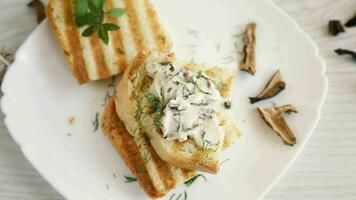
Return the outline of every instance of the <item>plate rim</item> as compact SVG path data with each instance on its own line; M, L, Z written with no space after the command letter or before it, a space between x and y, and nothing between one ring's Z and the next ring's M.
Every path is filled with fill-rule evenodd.
M258 199L262 199L276 184L286 172L295 161L296 159L304 149L310 138L313 134L320 120L322 112L322 107L324 106L328 92L328 87L329 83L328 79L326 75L326 64L324 60L320 54L320 51L318 47L312 39L299 25L296 20L292 17L285 11L279 7L276 3L271 0L265 0L260 2L266 3L285 17L289 22L293 24L294 29L299 33L297 34L302 34L304 37L312 47L314 52L312 56L315 57L321 68L321 73L320 75L323 82L322 94L317 110L315 122L307 135L305 139L301 144L299 148L293 156L284 167L282 171L275 177L273 181L261 195ZM9 77L8 72L12 71L16 65L18 65L19 61L15 59L8 71L5 75L1 86L1 90L3 93L0 104L2 110L4 114L4 123L9 133L19 146L22 152L25 157L31 164L41 175L48 183L67 199L71 199L74 195L70 192L61 187L56 180L49 177L45 171L37 166L40 164L38 160L31 157L26 149L30 145L22 144L20 137L17 136L21 134L14 133L8 121L9 119L8 114L6 107L8 96L5 91ZM27 43L34 37L39 30L48 23L46 19L32 32L18 49L14 57L20 56ZM101 194L100 196L105 198L105 195Z

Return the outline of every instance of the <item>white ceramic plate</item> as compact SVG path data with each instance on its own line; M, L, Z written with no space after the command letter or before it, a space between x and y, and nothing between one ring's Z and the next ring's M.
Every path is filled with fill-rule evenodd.
M209 177L208 182L198 181L189 188L181 187L167 195L166 200L172 194L187 190L189 199L258 199L275 183L302 149L315 127L320 115L320 110L327 92L327 80L324 74L325 68L314 44L292 19L269 1L259 0L155 0L154 3L178 42L179 54L188 57L192 55L198 60L231 67L236 67L234 47L233 42L233 35L238 33L238 29L247 22L254 21L258 23L257 40L257 73L254 77L242 72L238 72L233 96L234 112L238 124L243 134L242 138L223 156L230 159L222 165L219 175ZM136 183L124 183L123 175L130 174L124 163L100 130L94 133L92 122L96 113L103 110L102 104L110 81L102 81L79 86L75 83L64 59L60 48L46 21L29 38L18 51L15 62L7 73L2 86L4 94L1 105L6 117L5 122L10 132L21 147L24 154L40 173L59 191L69 199L145 199L146 196ZM255 105L249 105L248 98L259 91L277 69L280 69L287 83L287 89L277 97L257 104L270 106L274 103L279 105L289 103L298 107L300 113L287 118L299 141L294 147L283 145L279 138L267 127L257 114ZM70 117L77 118L73 126L68 123ZM182 53L182 47L190 51L186 54Z

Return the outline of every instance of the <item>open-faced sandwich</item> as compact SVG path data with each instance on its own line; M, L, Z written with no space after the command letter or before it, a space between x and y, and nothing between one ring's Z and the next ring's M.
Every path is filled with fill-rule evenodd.
M153 198L161 197L181 183L190 179L200 171L216 174L219 168L221 150L232 144L239 136L239 132L228 114L231 104L229 97L235 73L226 69L209 67L202 65L177 60L172 52L172 43L159 22L157 15L149 0L108 0L104 1L66 0L50 0L47 9L47 15L50 23L59 40L75 78L80 83L104 79L125 72L123 77L116 89L116 94L107 104L102 117L102 128L146 193ZM125 12L119 19L108 15L112 10L118 12L115 15ZM115 31L107 32L107 29L115 29Z
M219 166L219 156L224 148L228 147L239 137L239 133L233 121L229 118L227 113L231 105L228 99L234 78L234 72L221 68L209 68L202 65L176 60L174 54L170 53L153 52L147 53L140 53L130 67L125 71L123 79L119 83L114 100L108 104L102 120L104 130L125 161L131 171L135 175L146 192L152 197L160 197L180 183L192 177L196 170L217 174Z
M138 52L156 49L163 51L171 49L172 44L163 27L159 21L157 14L149 0L113 0L97 1L63 0L49 0L47 8L47 13L48 19L62 47L64 54L68 61L72 72L77 82L81 84L96 80L104 79L122 73L132 62ZM83 15L78 17L79 11L86 7L88 11L88 5L80 6L88 2L104 2L102 6L96 6L100 11L107 12L114 8L119 8L126 12L119 18L115 18L110 16L94 19L99 20L98 24L109 24L120 29L107 33L107 44L101 41L100 34L94 34L89 37L85 34L85 30L91 26L82 26ZM90 18L88 14L85 14L84 19Z

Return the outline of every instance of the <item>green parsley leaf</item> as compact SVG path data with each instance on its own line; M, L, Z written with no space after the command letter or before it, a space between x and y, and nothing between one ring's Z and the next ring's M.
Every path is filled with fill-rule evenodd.
M102 10L104 5L104 0L91 0L95 6L98 10Z
M119 29L119 28L120 27L115 24L106 23L104 24L103 25L105 30L109 31L113 31Z
M124 15L126 11L125 9L121 8L115 8L111 9L108 13L107 12L108 16L114 17L117 18L115 17L120 17Z
M97 16L91 13L90 13L87 15L89 23L93 25L101 25L103 20L103 18L99 16Z
M89 27L83 31L82 36L84 37L88 37L95 33L96 29L94 26L91 26Z
M109 16L112 17L120 17L125 13L125 9L121 8L114 8L107 12L103 10L104 8L105 0L74 0L75 6L75 20L77 27L82 27L87 25L88 27L83 31L82 36L87 37L93 35L95 32L99 38L106 44L110 43L109 42L109 36L108 31L114 31L120 28L115 24L110 24L108 23L104 24L105 18Z
M90 0L88 1L89 11L91 11L93 14L98 15L99 11L100 13L99 7L96 6L96 4L94 4L93 0Z
M76 24L78 27L82 27L83 26L89 22L88 19L88 17L89 16L86 15L82 16L76 17Z
M78 17L86 15L88 11L88 0L75 0L75 13L76 17Z
M103 25L100 25L98 30L98 34L99 36L105 44L108 44L109 38L107 30L106 31Z

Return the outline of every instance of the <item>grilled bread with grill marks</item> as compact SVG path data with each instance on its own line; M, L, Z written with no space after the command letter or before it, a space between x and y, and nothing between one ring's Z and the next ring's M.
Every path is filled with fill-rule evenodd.
M135 136L131 135L126 129L123 123L118 116L115 109L122 109L120 108L126 105L119 105L115 107L115 100L110 100L107 104L102 119L102 127L105 133L128 167L131 172L137 179L140 185L150 198L158 198L163 196L178 185L190 179L196 175L196 171L181 169L173 166L162 160L153 149L148 138L145 134L139 134Z
M154 52L149 53L141 53L129 68L125 71L123 79L120 81L115 98L117 108L117 112L120 118L124 123L128 131L133 135L139 134L143 131L150 140L150 143L161 159L177 167L190 170L198 170L211 173L217 173L219 166L219 155L222 149L230 145L238 138L240 134L232 120L227 117L224 112L218 116L219 123L223 126L225 134L224 141L220 143L216 150L198 148L192 139L181 142L174 140L169 140L165 139L159 129L155 128L152 124L153 117L145 117L142 121L139 107L144 107L138 99L145 93L150 86L150 77L146 75L145 64L152 62L171 62L175 60L174 54L165 54ZM194 71L202 71L211 78L218 84L224 83L216 86L219 90L222 97L228 97L234 78L234 73L220 68L207 68L201 65L189 63L183 64L184 68Z
M64 54L68 61L72 72L76 80L80 84L96 80L105 79L123 72L132 62L138 52L153 49L157 49L160 51L170 51L172 44L158 18L157 14L149 0L105 0L104 11L114 8L125 8L126 12L122 17L118 18L107 17L105 23L114 23L121 27L119 30L109 32L109 44L105 45L95 34L90 37L82 37L81 34L86 26L79 28L75 25L74 6L74 0L49 0L46 11L49 22L59 41L63 49Z

